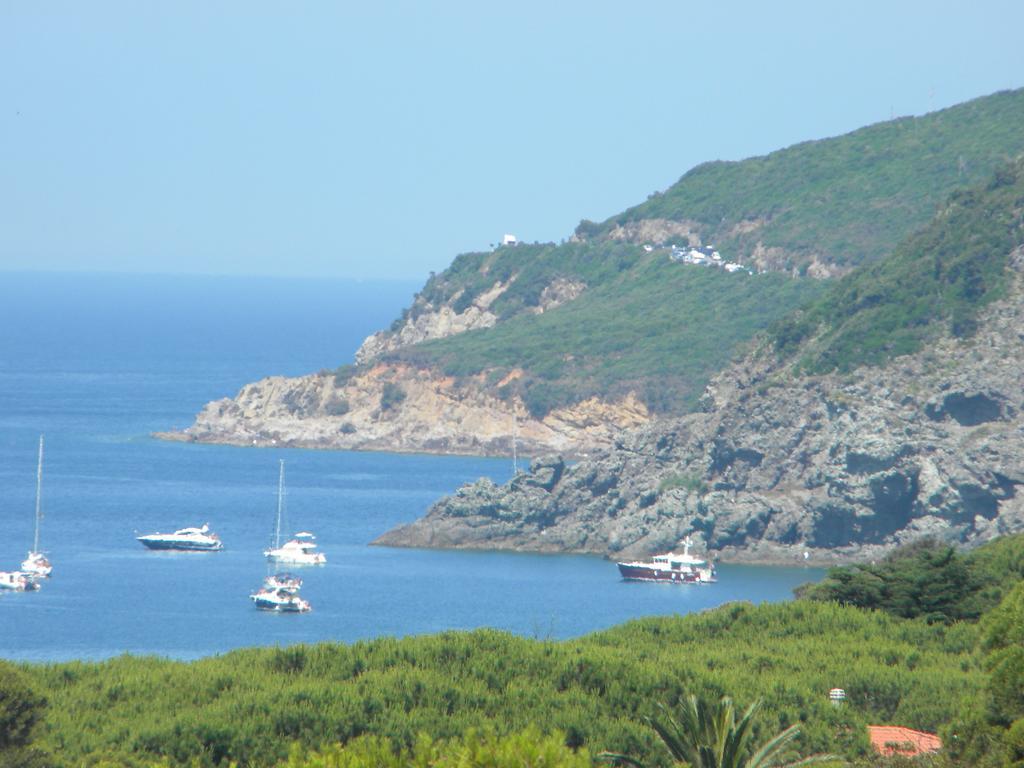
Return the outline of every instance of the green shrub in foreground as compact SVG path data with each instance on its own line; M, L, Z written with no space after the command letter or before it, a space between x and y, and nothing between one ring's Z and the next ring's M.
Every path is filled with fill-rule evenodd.
M346 745L333 745L311 753L296 746L282 768L592 768L593 763L587 750L573 750L565 745L565 735L558 732L543 736L535 727L522 732L499 737L491 731L470 730L463 738L437 742L422 733L411 747L400 747L388 739L375 736L360 737Z

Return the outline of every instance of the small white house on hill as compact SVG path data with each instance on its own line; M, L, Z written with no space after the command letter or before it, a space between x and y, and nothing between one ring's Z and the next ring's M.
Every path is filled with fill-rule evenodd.
M502 246L513 246L518 245L519 242L516 236L512 234L504 234L501 242Z

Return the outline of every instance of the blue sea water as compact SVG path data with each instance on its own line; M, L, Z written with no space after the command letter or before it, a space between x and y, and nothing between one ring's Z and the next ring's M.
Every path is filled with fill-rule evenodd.
M32 541L37 440L45 432L42 546L55 565L54 575L35 593L0 593L0 657L36 661L110 657L125 652L190 659L243 646L358 639L490 626L536 637L566 638L607 627L634 617L698 611L732 600L785 600L797 584L820 578L820 570L721 565L715 586L688 587L622 582L613 563L587 556L391 549L367 546L378 534L421 515L435 499L482 475L501 483L511 475L511 461L502 459L225 447L161 442L148 436L154 431L186 426L205 401L235 394L244 383L272 374L296 375L348 362L364 336L390 323L419 286L411 283L202 277L0 273L0 570L16 570ZM288 514L295 527L314 530L329 564L302 570L304 595L315 607L309 615L277 615L256 611L248 597L268 571L262 553L274 529L278 460L286 460ZM226 545L219 553L151 553L135 541L135 535L208 522Z

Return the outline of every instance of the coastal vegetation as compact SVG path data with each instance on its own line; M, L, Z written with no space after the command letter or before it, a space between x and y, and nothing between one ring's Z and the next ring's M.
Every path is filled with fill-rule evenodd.
M1000 166L982 186L955 192L929 225L900 245L888 259L856 270L834 284L805 309L791 314L774 325L769 336L781 355L797 355L799 368L812 373L848 370L860 364L881 364L894 357L918 351L927 341L947 332L960 339L974 334L978 310L1005 293L1008 255L1024 243L1024 159Z
M811 600L826 601L882 611L905 618L923 618L930 623L950 624L957 621L974 620L1000 603L1007 592L1024 579L1024 535L1002 537L964 555L950 545L931 539L924 539L893 552L879 563L833 568L822 582L806 585L798 590L799 596Z
M721 251L745 260L757 249L780 249L794 269L816 260L850 267L882 260L906 236L929 221L937 208L956 189L984 182L1002 162L1024 152L1024 89L997 93L919 117L903 117L863 128L842 136L802 143L762 156L735 162L711 162L693 168L669 189L601 223L583 222L576 232L589 239L604 237L617 227L652 218L691 222L705 242L713 242Z
M368 737L386 738L394 748L413 749L422 733L439 742L463 738L473 729L509 736L533 727L562 732L566 747L629 754L653 766L667 765L667 757L643 718L657 714L657 704L676 708L689 694L716 699L727 693L743 706L763 698L766 704L753 732L758 741L795 723L802 726L797 746L803 755L832 750L850 757L869 754L865 726L868 722L893 722L933 730L957 716L959 702L982 692L985 679L973 655L978 632L973 624L940 625L835 604L800 601L773 605L733 604L704 614L639 620L577 640L552 643L489 630L357 643L249 649L188 663L126 656L99 663L75 662L25 668L34 688L46 692L49 705L37 745L50 753L58 767L100 763L140 767L164 759L172 765L226 766L231 760L247 766L270 766L287 759L293 741L313 750ZM836 685L847 689L850 705L837 710L828 702L828 690Z
M498 390L503 397L520 396L534 417L543 417L548 411L593 397L617 399L635 391L653 412L679 412L692 408L711 375L727 363L741 345L792 308L818 295L824 286L818 281L798 280L780 274L752 275L674 264L662 253L645 253L641 248L619 243L591 245L572 244L556 248L528 246L500 249L487 264L485 282L478 282L485 255L462 257L453 266L456 275L476 275L462 290L481 290L523 263L523 271L491 308L500 313L531 300L557 275L585 282L589 287L576 299L542 314L517 312L495 326L418 344L393 352L388 358L441 369L446 375L465 377L487 372L489 380L500 382L513 370L522 374ZM515 289L507 304L498 304Z
M1002 220L991 230L985 227L986 208L1014 193L1015 181L1001 182L1005 189L954 193L1010 172L1006 160L1024 151L1024 90L999 93L921 117L887 121L840 137L808 142L746 161L709 163L693 169L671 188L601 224L583 223L573 243L506 246L457 257L449 268L432 276L391 331L443 305L459 315L481 301L496 318L494 325L406 346L383 356L385 360L411 362L461 378L480 375L501 397L519 396L534 418L592 397L614 401L634 392L654 414L692 411L705 384L769 324L776 347L789 354L813 338L818 345L803 351L801 366L812 373L880 361L918 348L944 322L959 336L971 335L976 310L999 294L1012 221ZM713 242L727 260L767 265L771 274L728 273L669 262L667 249L641 249L639 235L615 233L640 222L680 221L705 242ZM828 281L798 279L816 263L818 275L867 264L827 291ZM660 242L687 241L667 230ZM554 301L568 287L571 300Z
M246 649L191 662L128 655L106 661L31 665L0 664L0 765L51 766L287 766L299 768L382 766L584 766L605 751L654 767L672 765L680 756L662 742L695 706L710 712L758 704L758 717L731 719L747 747L781 737L795 755L834 753L848 760L871 763L866 726L885 722L943 734L958 764L996 766L1017 760L1024 719L1024 536L1005 537L964 556L933 543L915 546L877 566L833 570L827 581L804 592L811 598L780 604L733 603L705 613L637 620L578 639L556 642L485 630L363 642ZM939 618L930 603L909 611L901 601L851 598L844 574L872 574L890 584L890 592L956 571L971 585ZM829 702L830 688L844 687L848 698L841 707Z

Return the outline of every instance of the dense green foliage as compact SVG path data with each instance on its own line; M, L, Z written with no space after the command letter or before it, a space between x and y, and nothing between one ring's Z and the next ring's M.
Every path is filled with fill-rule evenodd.
M735 604L697 615L639 620L577 640L547 643L489 630L357 643L243 650L190 663L127 656L100 663L71 663L30 667L27 671L51 701L41 742L64 767L107 758L135 766L165 758L173 765L225 766L230 759L248 766L268 766L287 758L292 741L314 750L368 735L389 739L394 747L411 748L422 732L439 741L461 738L472 729L491 729L498 737L534 727L562 731L567 747L629 754L657 766L668 759L642 718L655 714L658 703L675 708L689 693L714 699L728 693L744 706L762 697L766 703L752 735L759 742L797 722L803 730L795 747L803 754L830 751L859 756L868 750L864 726L867 722L893 722L929 730L953 719L961 700L977 695L983 682L972 656L977 634L974 625L934 625L831 604L802 601L760 606ZM850 704L838 710L829 705L828 690L837 685L847 689Z
M813 372L847 370L859 364L880 364L893 357L918 351L927 339L947 330L960 337L973 334L977 310L1000 295L1005 286L1007 256L1024 241L1024 160L1002 166L983 187L957 192L930 225L900 245L890 258L855 271L836 283L806 310L789 316L772 327L771 335L776 348L783 354L799 354L801 368Z
M411 748L401 747L389 739L370 736L358 738L346 745L333 745L312 754L304 754L302 749L295 749L283 768L591 768L593 763L586 749L574 750L566 746L564 735L558 732L545 735L533 727L520 733L499 737L491 731L470 730L464 737L439 742L422 733Z
M710 376L728 362L739 346L791 309L821 292L819 281L791 279L779 274L754 276L672 263L662 254L645 254L642 249L621 244L569 245L558 247L519 246L460 258L449 272L427 284L432 301L444 300L448 290L463 290L459 297L487 290L497 281L519 274L509 289L494 301L493 311L512 315L497 326L411 346L394 354L392 358L439 367L449 375L468 376L488 371L488 381L499 382L513 369L525 372L502 392L503 396L520 395L534 417L596 395L614 399L636 391L653 411L679 412L692 408ZM543 289L558 277L584 282L590 287L577 299L543 314L518 311L536 301Z
M46 701L33 687L25 675L6 662L0 662L0 768L34 768L49 765L47 756L33 745L34 736L43 714Z
M1020 582L1008 593L998 607L986 615L981 623L982 664L986 675L984 688L967 701L958 720L945 730L945 742L952 758L959 764L989 768L1008 766L1018 767L1024 764L1024 583Z
M873 125L839 137L803 143L763 156L736 162L712 162L694 168L669 189L599 225L585 222L578 231L581 235L596 237L618 225L643 219L662 218L695 222L704 242L714 242L727 256L744 258L758 245L786 250L796 267L816 255L824 261L852 265L874 262L891 253L898 242L931 219L936 207L955 189L983 181L1002 162L1024 151L1024 89L999 93L916 118L907 117ZM740 223L762 221L762 227L742 227Z
M932 540L923 540L894 552L877 564L832 568L824 581L803 587L797 592L804 598L885 611L904 618L925 618L929 623L974 620L998 604L1007 590L1024 578L1024 535L1002 537L967 554L960 554L951 546Z

